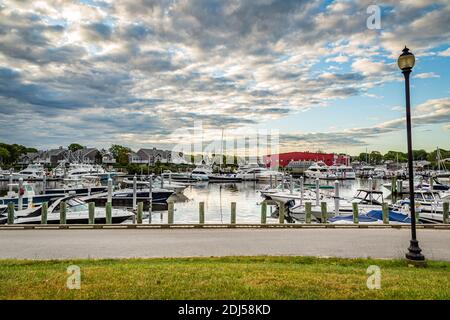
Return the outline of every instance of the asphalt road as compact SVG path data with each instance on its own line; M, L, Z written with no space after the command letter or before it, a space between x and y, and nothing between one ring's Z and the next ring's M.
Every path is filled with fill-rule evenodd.
M16 258L21 259L50 259L95 258L174 257L226 256L245 255L282 255L352 257L393 258L403 258L409 244L410 230L406 229L211 229L180 230L176 229L157 230L153 229L141 230L0 230L0 259ZM427 259L450 261L450 230L419 230L418 235L421 247Z

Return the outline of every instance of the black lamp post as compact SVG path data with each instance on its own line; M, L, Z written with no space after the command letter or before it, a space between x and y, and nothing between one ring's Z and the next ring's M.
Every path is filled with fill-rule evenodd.
M406 254L406 258L409 260L418 261L424 261L425 257L421 254L421 250L416 237L416 218L415 209L414 186L413 160L412 147L412 131L411 126L410 103L410 92L409 77L412 69L415 63L415 57L405 45L405 47L402 54L398 57L398 65L404 75L405 81L406 107L407 140L408 154L408 167L410 208L411 218L411 236L410 245Z

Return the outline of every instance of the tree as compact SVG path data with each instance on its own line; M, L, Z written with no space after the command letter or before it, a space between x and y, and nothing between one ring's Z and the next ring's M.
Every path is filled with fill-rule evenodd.
M376 165L381 163L383 159L383 157L379 151L372 151L370 154L370 163Z
M404 153L396 151L388 151L383 157L384 160L387 161L392 161L397 162L398 159L398 162L405 162L407 161L407 157L406 153Z
M425 150L421 149L422 150L413 150L413 159L417 161L420 160L426 160L428 156L428 154Z
M3 148L5 147L0 147L0 163L5 163L9 160L10 156L10 154L8 150L9 149Z
M75 152L75 151L83 149L83 146L79 144L75 143L73 143L68 146L68 150L72 151L70 152Z
M128 158L129 153L133 151L130 148L115 144L111 146L109 150L110 152L116 160L116 162L120 164L121 165L127 165L129 161Z
M362 154L361 152L358 158L359 158L359 161L369 162L370 158L369 160L369 154L364 152Z

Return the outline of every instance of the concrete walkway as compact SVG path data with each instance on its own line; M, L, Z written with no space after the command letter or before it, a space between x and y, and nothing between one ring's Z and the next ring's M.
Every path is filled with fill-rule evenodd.
M182 257L253 255L284 255L315 256L393 258L403 258L409 244L410 230L406 229L226 229L165 230L153 229L141 230L126 229L122 230L0 230L0 259L16 258L21 259L55 259L88 258ZM450 261L450 230L419 230L418 235L421 247L427 259Z

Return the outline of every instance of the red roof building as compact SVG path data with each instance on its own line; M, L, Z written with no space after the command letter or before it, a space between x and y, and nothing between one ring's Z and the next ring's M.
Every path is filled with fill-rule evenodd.
M315 162L320 161L324 162L327 166L334 165L349 165L350 161L350 157L346 155L341 155L330 153L322 153L300 152L290 152L288 153L284 153L264 156L264 162L267 167L285 167L292 161L310 161Z

